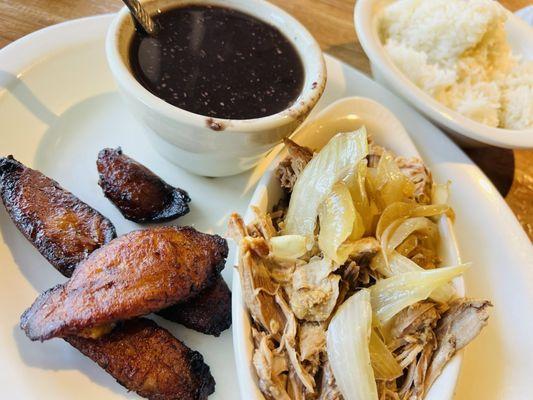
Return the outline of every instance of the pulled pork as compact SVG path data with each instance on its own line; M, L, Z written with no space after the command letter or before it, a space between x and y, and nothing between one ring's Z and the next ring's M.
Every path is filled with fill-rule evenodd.
M300 146L291 140L287 138L284 139L284 143L288 150L288 155L279 165L275 172L280 182L281 187L290 193L291 192L298 177L308 163L313 157L313 151L305 147Z
M270 217L258 214L252 225L246 226L240 216L233 214L230 219L228 234L239 243L240 258L239 269L244 301L250 313L254 329L253 333L255 346L253 361L259 380L259 388L270 399L310 399L316 396L316 380L320 367L321 353L325 351L325 328L319 324L305 323L296 318L294 310L288 303L289 293L297 293L300 289L313 290L313 283L320 284L321 278L311 273L293 274L300 277L284 285L277 282L273 279L268 266L273 264L269 254L268 239L276 234L272 230ZM317 315L326 311L318 308ZM322 318L314 316L310 320L319 320Z
M271 239L281 233L288 200L284 198L275 208L270 216L253 207L255 218L247 226L239 215L232 214L229 224L229 233L239 245L240 262L238 267L242 287L243 299L250 314L254 347L253 362L258 378L259 388L267 399L296 400L343 400L329 364L326 348L326 333L331 319L340 305L350 296L362 288L370 286L383 277L379 274L373 262L383 257L380 243L375 237L367 236L351 242L351 253L344 265L337 265L331 260L325 259L316 244L303 256L295 260L278 259L272 255ZM403 372L400 377L388 380L380 376L376 383L380 400L422 400L435 380L452 357L478 335L487 322L489 301L457 299L445 304L424 300L406 307L392 318L380 338L396 360ZM399 169L414 185L414 199L410 195L408 200L421 204L431 204L432 176L420 159L396 157L395 162ZM282 187L289 196L299 176L314 155L312 151L285 139L289 154L280 164L276 173ZM438 268L440 262L432 239L415 232L397 246L396 251L426 269ZM386 149L369 141L368 168L375 168Z
M423 204L429 204L431 201L431 194L433 181L432 180L431 174L421 159L415 157L407 158L399 156L395 158L395 161L402 173L414 184L415 188L414 194L417 202Z
M422 400L435 380L441 373L448 361L460 350L476 337L487 323L488 317L488 308L491 304L487 301L464 299L457 299L447 305L441 305L428 301L421 301L403 310L394 317L390 333L392 339L389 346L401 366L407 371L397 391L400 399ZM382 395L391 391L391 383L383 389Z

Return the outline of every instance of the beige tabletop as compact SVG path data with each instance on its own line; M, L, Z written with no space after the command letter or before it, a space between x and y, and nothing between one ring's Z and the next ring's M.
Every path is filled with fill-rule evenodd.
M319 42L324 50L364 72L369 74L369 65L368 60L357 40L353 26L353 12L355 0L270 0L291 13L307 27ZM35 30L70 19L117 11L122 5L121 0L0 0L0 48ZM465 151L469 156L482 168L505 198L531 239L533 240L533 151L514 151L490 148ZM530 4L532 0L501 0L502 4L513 12Z

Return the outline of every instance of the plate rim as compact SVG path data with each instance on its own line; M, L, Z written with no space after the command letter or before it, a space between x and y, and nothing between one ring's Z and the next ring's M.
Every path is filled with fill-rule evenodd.
M101 36L105 38L105 33L114 15L113 13L108 13L69 20L45 27L29 33L10 43L0 50L0 64L4 72L12 73L17 77L21 77L27 71L37 64L45 60L52 55L95 39ZM0 86L0 97L6 89L6 87ZM90 29L80 29L86 24ZM3 83L1 77L0 83Z

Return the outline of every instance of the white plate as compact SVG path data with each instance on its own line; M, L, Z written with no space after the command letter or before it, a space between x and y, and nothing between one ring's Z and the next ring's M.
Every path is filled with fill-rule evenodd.
M54 178L111 219L121 234L138 226L125 220L103 196L98 186L94 162L97 151L104 146L122 145L125 151L146 164L170 183L187 189L193 199L191 213L178 222L193 224L201 230L223 233L230 211L244 213L251 198L251 190L262 173L261 168L244 175L221 179L199 178L182 171L159 157L149 145L142 129L126 111L119 99L105 61L103 42L110 15L74 21L37 32L12 44L0 51L0 126L0 154L13 154L22 161ZM490 298L496 304L489 327L466 351L457 392L460 399L525 399L531 397L529 380L533 373L533 348L531 311L533 307L533 253L530 242L511 212L489 181L446 137L402 101L360 73L328 56L328 87L320 103L322 107L341 97L356 95L370 97L384 104L398 116L439 181L453 180L452 204L457 212L456 231L463 258L475 262L465 279L469 295ZM137 398L136 394L129 394L96 365L60 340L37 343L30 342L18 328L19 314L31 304L39 292L61 281L61 277L18 232L1 206L0 209L0 399L104 399ZM177 337L204 354L218 384L213 399L239 399L230 332L216 339L164 322ZM231 267L225 269L226 280L231 280Z
M404 157L420 157L420 154L399 120L390 111L380 104L370 99L359 97L347 97L334 102L300 127L291 138L299 144L314 149L321 149L336 133L353 131L364 125L376 143ZM250 318L242 297L240 277L236 273L233 283L233 330L235 354L241 397L245 399L265 400L258 387L257 380L252 361L253 353ZM256 188L250 204L257 207L263 213L270 212L283 196L279 181L275 173L277 166L287 155L287 150L283 149L268 168ZM426 397L427 400L448 400L452 398L459 372L462 355L462 351L448 363L439 378L435 381ZM458 247L450 219L442 215L438 224L441 241L439 254L444 266L457 265L461 263ZM459 278L454 281L458 296L464 296L464 278ZM244 218L246 223L252 222L254 214L249 206ZM235 264L239 264L239 253L238 248L235 255Z

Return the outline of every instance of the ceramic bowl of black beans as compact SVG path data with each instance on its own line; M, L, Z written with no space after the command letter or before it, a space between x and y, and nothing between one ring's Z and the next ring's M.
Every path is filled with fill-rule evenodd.
M125 103L135 117L143 124L156 149L167 159L192 173L212 177L233 175L252 168L278 143L293 132L304 120L322 95L326 81L326 69L320 47L311 35L299 22L279 8L263 0L214 0L206 1L150 0L143 2L157 26L157 32L151 36L137 29L127 8L122 9L114 19L106 38L106 51L109 65Z

